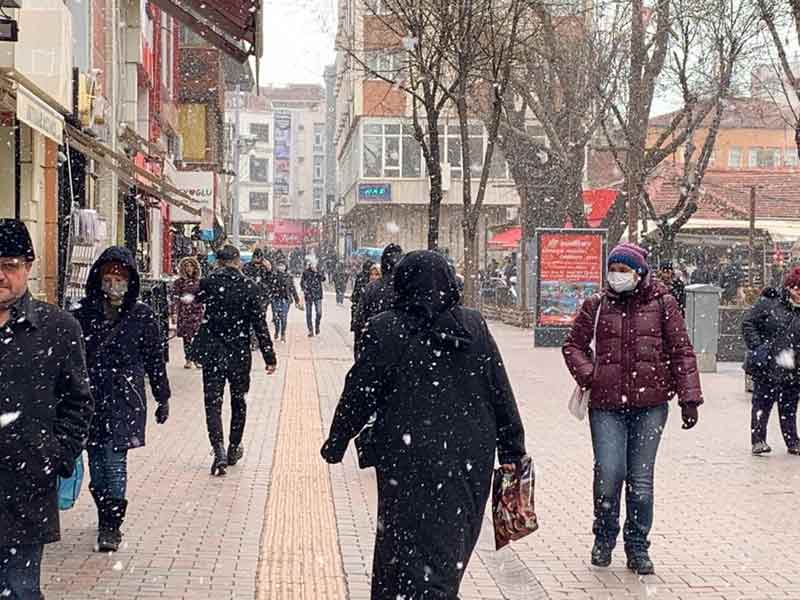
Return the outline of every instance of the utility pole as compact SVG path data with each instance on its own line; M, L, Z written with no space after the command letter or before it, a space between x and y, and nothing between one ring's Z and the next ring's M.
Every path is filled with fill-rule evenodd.
M240 240L240 209L239 205L240 187L241 148L240 129L240 115L241 87L238 83L235 88L234 111L234 130L233 134L234 166L234 185L233 196L231 204L232 212L232 239L234 247L239 248Z

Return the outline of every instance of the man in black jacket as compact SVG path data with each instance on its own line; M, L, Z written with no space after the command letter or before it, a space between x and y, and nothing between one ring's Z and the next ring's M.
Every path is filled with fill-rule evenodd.
M205 317L194 343L194 358L202 365L207 424L210 442L214 451L214 461L211 469L212 475L225 475L226 467L235 465L243 456L242 440L246 421L246 395L249 391L252 360L249 340L251 329L255 334L269 375L274 374L277 362L258 292L254 283L242 274L239 250L232 246L225 246L217 252L218 269L201 282L199 300L205 304ZM226 380L230 386L232 411L229 448L226 456L222 418L222 405Z
M381 278L369 284L360 299L355 326L356 338L357 336L355 351L357 357L359 350L359 338L368 321L373 317L393 307L395 299L394 282L394 269L403 254L402 248L396 244L390 244L384 249L381 260Z
M286 341L286 333L288 325L288 314L291 303L294 302L299 309L304 309L297 292L293 277L288 271L286 263L280 260L277 264L277 270L273 278L270 293L273 318L276 330L275 336L276 342L279 338L284 344Z
M0 598L41 599L40 576L43 545L60 540L57 476L69 476L85 443L93 408L85 362L85 354L79 325L71 316L56 307L33 300L28 290L28 279L35 256L30 237L24 224L14 219L1 219L0 224Z
M320 334L320 328L322 316L323 284L326 280L325 275L320 271L315 263L309 261L301 279L301 290L303 291L306 308L306 318L309 338ZM312 316L312 308L316 313L316 317L315 322Z

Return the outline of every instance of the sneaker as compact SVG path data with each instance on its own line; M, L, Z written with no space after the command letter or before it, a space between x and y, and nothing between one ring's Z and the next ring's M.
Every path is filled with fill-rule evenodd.
M752 445L752 454L755 456L771 453L772 451L771 447L765 442L758 442Z
M611 565L612 559L612 550L609 546L595 543L592 549L591 556L591 563L593 566L606 568Z
M787 449L788 453L791 455L800 456L800 446L792 446Z
M640 576L655 574L655 570L653 562L645 552L634 556L629 557L627 563L627 568Z

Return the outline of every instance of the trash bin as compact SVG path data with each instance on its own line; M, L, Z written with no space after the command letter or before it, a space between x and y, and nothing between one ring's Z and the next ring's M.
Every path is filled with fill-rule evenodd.
M687 300L686 319L689 336L697 356L699 370L704 373L717 371L717 359L719 339L720 309L719 311L722 289L716 286L707 284L696 284L687 286Z

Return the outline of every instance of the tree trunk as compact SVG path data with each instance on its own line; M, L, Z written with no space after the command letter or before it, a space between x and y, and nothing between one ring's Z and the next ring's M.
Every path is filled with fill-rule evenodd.
M441 210L441 205L443 200L442 177L442 171L440 157L441 150L438 129L438 114L434 120L429 114L428 123L429 149L429 156L426 156L426 163L429 173L430 191L428 237L428 250L437 250L439 246L439 233Z
M465 306L472 308L478 308L478 271L477 267L479 260L477 228L473 227L466 219L462 224L462 228L464 239L464 289L463 302Z

